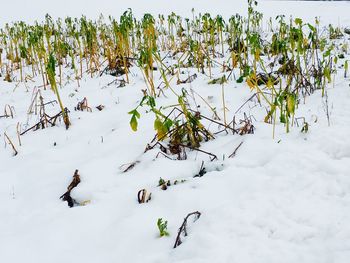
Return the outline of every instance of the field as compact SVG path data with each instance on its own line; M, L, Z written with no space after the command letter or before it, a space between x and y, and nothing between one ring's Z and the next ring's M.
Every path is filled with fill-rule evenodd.
M182 1L166 4L156 0L141 4L135 0L115 3L109 0L95 1L64 1L52 3L36 0L31 4L16 0L4 4L4 14L0 19L0 137L3 143L0 149L0 263L34 262L303 262L346 263L350 255L350 181L349 177L350 145L350 45L350 3L340 2L249 1L243 2Z

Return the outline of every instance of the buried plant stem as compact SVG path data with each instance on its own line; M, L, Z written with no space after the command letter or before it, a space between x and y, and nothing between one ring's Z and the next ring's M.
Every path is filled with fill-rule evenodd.
M183 235L186 236L188 235L187 228L187 222L189 217L194 216L195 216L195 220L198 220L200 218L201 214L199 211L195 211L195 212L190 213L185 217L183 222L178 231L177 238L176 236L175 242L173 248L175 248L182 244L181 238L181 234L185 234Z
M13 143L9 137L6 133L7 132L4 132L4 136L6 140L7 138L8 144L10 144L14 152L14 156L15 156L19 153L18 152ZM5 142L6 144L6 141Z
M231 155L229 155L229 159L230 158L236 157L235 156L238 150L241 146L243 143L243 141L241 142L240 143L235 149Z

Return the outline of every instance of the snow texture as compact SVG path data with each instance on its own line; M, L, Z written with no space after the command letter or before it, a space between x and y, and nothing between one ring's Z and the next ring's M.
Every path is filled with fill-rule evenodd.
M328 89L330 120L329 127L325 112L325 101L317 91L298 107L297 116L304 117L310 125L308 134L300 133L300 127L295 127L286 135L283 126L277 126L276 137L272 140L272 126L263 122L264 109L257 107L246 108L257 120L255 134L242 136L222 135L215 140L203 144L202 148L219 156L219 161L209 162L207 157L191 152L187 161L174 161L156 157L157 149L143 154L145 146L154 136L152 115L143 112L138 133L132 132L129 126L130 115L126 114L139 103L144 85L141 73L136 69L132 69L132 83L123 89L105 85L114 79L110 76L90 79L87 75L78 91L74 82L67 84L61 91L61 95L70 110L85 96L94 112L71 111L72 127L66 131L62 125L28 133L21 137L22 145L17 156L13 157L10 146L0 148L0 263L123 262L177 262L302 263L348 263L350 258L350 102L349 79L343 80L341 71L334 86ZM144 12L161 13L174 11L190 17L192 5L197 11L219 13L226 15L244 11L245 5L237 1L141 1L113 1L109 0L89 1L2 1L0 23L20 19L29 21L42 19L47 12L56 17L68 15L95 17L100 13L118 15L130 6L138 16ZM266 16L284 13L312 20L317 14L324 22L349 23L350 3L278 2L263 1L259 6ZM15 107L15 118L0 119L1 141L5 131L17 145L16 123L35 123L37 117L27 115L35 83L28 83L28 88L23 84L7 83L0 81L0 110L7 104ZM246 85L231 82L225 88L226 104L232 114L252 95ZM195 82L183 86L190 87L218 107L221 115L221 89L206 84L208 79L199 77ZM69 209L59 198L70 182L75 169L79 169L82 182L71 193L78 201L91 200L90 204ZM178 229L187 213L198 210L202 213L201 218L189 226L189 235L177 249L172 249ZM158 217L167 220L170 237L159 238L156 224ZM141 205L137 203L136 194L143 187L152 192L152 201ZM164 191L157 186L160 177L171 180L187 180ZM136 160L141 162L124 175L119 166ZM208 173L200 178L192 178L199 170L203 159ZM41 91L46 102L55 98L52 90ZM168 105L177 100L171 97L158 99L157 103ZM243 140L242 145L233 159L227 158ZM57 112L57 105L47 105L48 111ZM105 105L104 111L98 111L93 107L101 104ZM202 104L204 112L209 110Z

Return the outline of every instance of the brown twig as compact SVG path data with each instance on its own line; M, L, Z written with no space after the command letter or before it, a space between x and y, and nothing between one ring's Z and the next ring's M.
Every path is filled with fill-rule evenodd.
M182 144L179 144L180 146L188 148L192 150L194 150L200 152L201 152L210 156L211 156L213 157L209 160L213 161L218 159L216 155L206 151L202 150L198 148L194 148L194 147Z
M6 133L7 132L4 132L4 136L7 140L8 142L11 146L14 152L14 156L15 156L19 153L18 152L15 147L13 143Z
M134 162L126 164L120 166L120 169L123 169L124 166L128 166L121 172L125 173L133 169L136 165L137 164L141 162L139 161L134 161Z
M177 237L176 238L175 243L173 247L174 248L178 247L182 243L181 239L181 235L183 232L184 236L186 236L188 235L187 230L187 224L188 218L192 216L196 216L194 221L198 220L200 218L201 214L200 212L197 211L190 213L185 217L183 222L178 231Z
M58 119L61 115L62 117L62 111L53 116L52 117L48 115L45 112L44 114L41 118L39 122L27 129L21 133L20 134L20 135L24 135L26 133L31 130L36 130L40 128L41 127L42 129L46 128L47 123L50 123L52 127L56 125L57 117ZM69 112L67 108L65 108L66 113L68 113Z
M243 141L241 142L240 143L235 149L231 155L230 154L229 158L233 158L236 154L238 150L241 146L243 143Z

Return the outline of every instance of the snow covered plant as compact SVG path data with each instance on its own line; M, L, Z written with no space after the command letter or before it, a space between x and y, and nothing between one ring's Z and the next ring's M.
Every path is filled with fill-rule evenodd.
M68 129L70 125L69 116L68 117L68 112L64 106L63 105L58 89L55 77L56 76L55 71L55 66L56 62L54 57L52 53L49 56L46 68L48 77L48 79L52 88L55 93L60 106L63 118L64 124L65 122L66 129Z
M344 78L347 78L348 68L349 67L348 64L348 60L346 60L344 64Z
M130 125L133 130L137 132L138 120L141 116L138 109L143 106L148 106L150 112L153 112L155 116L154 127L157 133L152 143L147 146L146 151L151 149L157 145L159 145L163 153L170 153L178 156L178 159L186 159L186 155L183 148L188 148L192 150L199 150L200 144L203 141L207 141L214 138L210 131L207 130L201 122L202 117L200 113L192 110L190 110L186 92L183 88L182 94L178 96L178 104L167 107L170 111L167 115L163 112L164 108L157 109L154 97L147 95L144 96L140 103L136 108L129 112L131 116ZM159 143L167 140L167 148ZM226 126L223 124L218 123L220 126ZM215 159L217 156L211 156Z
M107 58L109 71L117 76L125 74L126 82L129 83L129 68L131 65L129 59L132 54L132 48L135 44L134 23L134 18L132 13L130 9L125 11L120 18L119 24L114 18L110 17L112 29L112 36L110 36L110 30L107 25L102 23L99 27L98 31L101 32L100 37L102 41L102 47Z
M197 14L193 13L193 17L184 19L173 12L166 18L162 14L156 18L147 13L138 21L129 9L118 19L111 17L106 22L103 16L96 20L91 20L83 16L79 18L52 19L48 14L42 23L28 24L21 22L6 25L0 32L0 70L6 81L18 81L25 82L40 76L44 89L50 84L59 98L57 86L62 88L74 78L78 87L84 74L91 77L106 74L116 77L124 86L130 82L132 66L138 66L148 87L145 102L152 106L154 99L169 90L174 91L172 87L173 79L177 79L177 85L191 83L194 78L189 78L184 81L180 79L184 71L198 70L198 76L208 77L211 84L218 84L234 80L238 83L246 84L255 94L267 111L265 121L272 124L281 123L285 125L287 133L294 124L294 114L299 102L317 90L321 90L324 97L327 86L334 80L337 63L334 53L347 43L340 43L344 35L340 28L330 26L321 31L318 19L314 24L306 23L300 18L292 18L288 21L282 16L276 16L276 26L270 18L270 31L262 32L262 14L255 10L256 1L249 0L247 16L235 15L226 20L221 15L213 16L209 13ZM198 148L200 139L196 139L195 130L199 127L199 133L206 133L193 117L195 113L184 110L180 100L186 100L181 94L176 111L183 113L184 124L162 115L163 110L150 106L156 117L154 125L159 138L171 138L168 133L175 128L181 135L181 142L189 141L190 146ZM132 129L137 131L137 121L140 116L137 108L130 112ZM348 66L346 61L344 67L344 76L347 76ZM64 116L65 122L68 127L68 117ZM155 84L159 76L162 82ZM59 97L61 109L63 104Z
M158 218L157 223L157 225L159 232L160 237L167 236L169 236L170 235L167 229L167 225L168 221L163 221L163 219L162 218Z
M145 14L141 22L141 24L143 35L143 40L139 48L139 54L138 58L137 63L140 68L142 72L148 88L149 94L152 96L156 96L156 93L153 78L153 65L154 61L153 54L158 50L156 40L157 40L155 24L155 20L153 16L149 14Z

